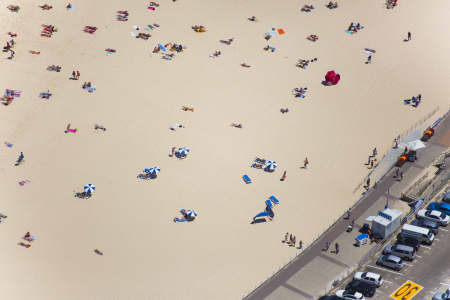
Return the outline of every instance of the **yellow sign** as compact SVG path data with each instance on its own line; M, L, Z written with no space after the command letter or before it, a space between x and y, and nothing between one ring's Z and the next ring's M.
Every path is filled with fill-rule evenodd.
M423 289L423 287L409 280L406 282L395 291L393 293L390 297L397 300L409 300L411 299Z

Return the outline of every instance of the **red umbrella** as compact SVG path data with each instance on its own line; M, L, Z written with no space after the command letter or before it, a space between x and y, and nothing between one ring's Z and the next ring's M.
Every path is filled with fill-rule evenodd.
M335 85L338 83L340 79L340 75L338 74L333 70L328 72L327 73L325 77L325 81L330 84Z

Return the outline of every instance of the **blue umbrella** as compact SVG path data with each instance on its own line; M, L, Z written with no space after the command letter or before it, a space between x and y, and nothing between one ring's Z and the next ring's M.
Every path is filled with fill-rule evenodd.
M187 210L186 215L189 217L193 218L197 217L198 214L193 210Z
M160 172L160 168L156 166L157 167L150 168L148 173L149 173L155 176Z
M88 193L93 193L91 192L95 191L96 187L92 184L88 184L84 186L84 191Z
M151 169L154 169L152 168L146 168L145 167L144 172L148 174L151 173Z
M269 160L268 162L267 160L267 164L266 166L268 169L273 170L277 167L277 163L274 161Z
M186 148L187 147L182 147L181 149L180 147L178 151L180 155L185 156L190 152L190 149Z

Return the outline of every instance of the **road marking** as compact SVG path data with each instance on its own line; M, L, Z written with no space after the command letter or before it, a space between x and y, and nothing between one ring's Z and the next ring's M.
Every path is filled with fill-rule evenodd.
M413 282L408 280L401 286L395 291L392 293L390 297L396 300L409 300L411 299L423 289L423 287Z
M450 283L440 283L441 285L445 285L450 286Z
M377 269L388 272L398 275L402 275L402 276L405 274L401 274L403 273L393 271L379 267L368 265L368 267L369 267Z
M390 284L393 284L393 282L383 279L383 282L386 282Z
M431 247L421 245L421 247L428 249L431 249Z
M434 240L436 241L440 241L440 239L435 238Z
M450 230L446 229L440 228L440 230L448 232Z
M422 258L422 256L416 255L417 258Z
M404 263L403 264L407 266L412 266L412 264Z

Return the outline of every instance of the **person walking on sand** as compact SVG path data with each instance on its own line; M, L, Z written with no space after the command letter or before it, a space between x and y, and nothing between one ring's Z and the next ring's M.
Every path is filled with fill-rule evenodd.
M284 181L286 178L286 170L285 170L280 180L280 181Z
M172 147L170 157L173 157L175 152L176 147Z
M325 251L328 251L330 246L330 242L328 241L326 241L325 248L321 250Z
M77 75L76 73L77 77L77 81L80 77L80 73L77 69Z
M411 32L408 32L407 37L407 41L410 41L412 37L412 36Z
M372 55L369 55L367 59L366 65L367 64L371 64Z
M289 234L287 231L284 238L284 241L282 242L287 243L288 242Z
M74 70L72 73L72 79L76 80L76 74Z
M302 249L303 244L302 241L302 240L299 241L299 245L298 249Z
M372 169L374 165L374 160L371 160L370 165L370 169Z
M306 169L309 163L308 159L309 158L305 157L304 164L303 168Z

